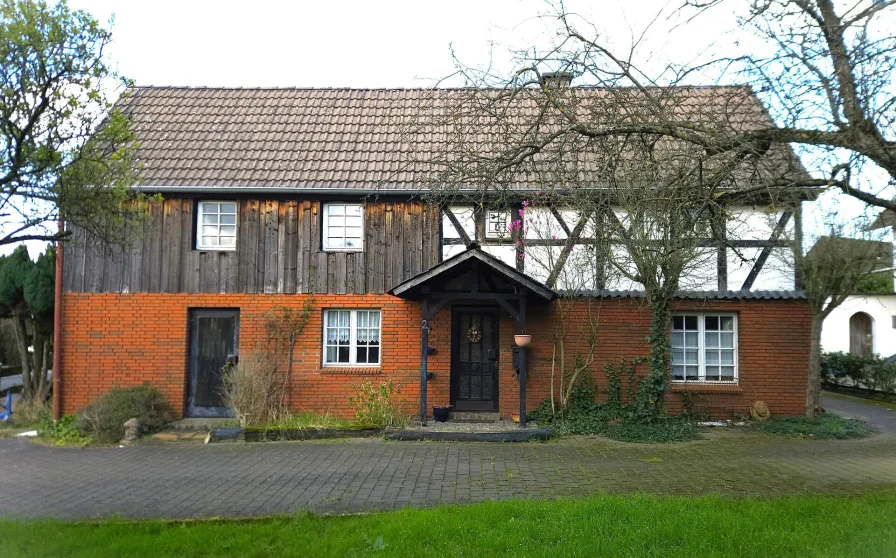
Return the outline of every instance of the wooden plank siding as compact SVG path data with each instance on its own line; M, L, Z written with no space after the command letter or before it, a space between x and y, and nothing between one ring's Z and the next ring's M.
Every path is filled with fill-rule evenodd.
M73 230L72 240L65 247L64 289L68 292L307 293L353 294L382 293L437 264L441 258L439 209L419 201L379 201L365 203L364 252L324 252L321 248L322 231L321 202L305 200L239 200L236 251L199 251L195 249L195 200L188 198L171 198L151 204L148 217L125 246L105 246L79 230Z

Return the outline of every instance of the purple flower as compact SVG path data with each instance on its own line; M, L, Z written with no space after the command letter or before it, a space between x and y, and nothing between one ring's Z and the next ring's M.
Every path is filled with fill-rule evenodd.
M524 200L522 203L522 205L524 208L529 206L530 204L530 202L528 200Z

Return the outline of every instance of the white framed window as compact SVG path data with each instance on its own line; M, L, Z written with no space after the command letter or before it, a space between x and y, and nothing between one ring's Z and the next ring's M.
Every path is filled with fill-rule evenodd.
M671 344L672 382L729 383L738 383L737 332L737 316L733 314L714 313L712 314L677 314L672 317Z
M324 312L323 362L324 366L379 366L381 357L381 310L363 310L331 309Z
M509 217L510 215L508 211L496 210L486 211L485 233L487 238L503 238L510 235L509 227L510 221Z
M198 205L197 220L197 233L196 250L236 250L237 201L200 201Z
M323 249L329 251L361 251L363 247L363 205L351 203L326 203L324 207L323 226L324 230Z

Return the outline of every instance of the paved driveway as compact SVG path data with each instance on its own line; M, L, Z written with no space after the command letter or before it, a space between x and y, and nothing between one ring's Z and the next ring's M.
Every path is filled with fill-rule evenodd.
M550 443L501 444L390 442L374 439L346 441L200 445L190 444L149 444L126 448L54 448L14 439L0 439L0 516L77 518L241 516L311 510L319 512L346 512L481 501L490 499L571 497L599 493L645 492L663 494L785 495L803 493L855 494L883 488L896 488L896 437L888 433L857 441L792 440L716 429L700 441L665 446L626 444L597 438L573 437Z

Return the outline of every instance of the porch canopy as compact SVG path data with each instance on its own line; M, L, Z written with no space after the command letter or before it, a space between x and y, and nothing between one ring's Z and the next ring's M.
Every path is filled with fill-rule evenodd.
M425 425L427 406L427 367L429 322L445 307L457 303L480 305L495 303L517 320L519 332L525 331L527 302L547 303L558 297L557 293L539 282L481 250L477 244L471 243L465 251L444 261L438 265L394 287L388 293L404 299L421 301L422 307L421 366L420 371L420 420ZM524 350L519 367L520 411L520 426L525 428L526 388L526 359Z

